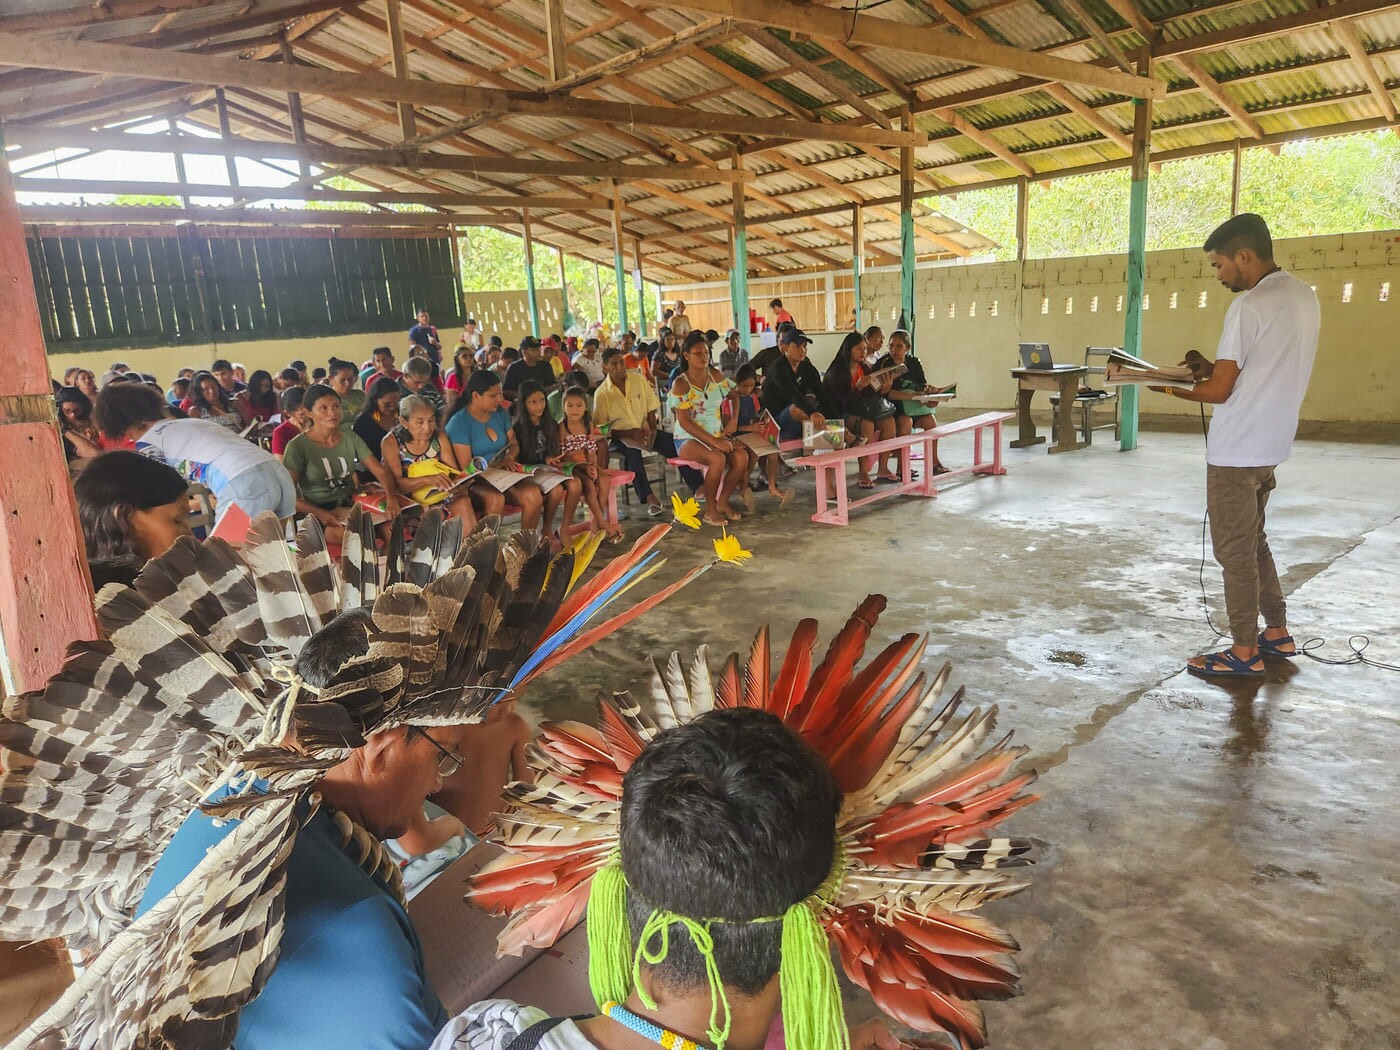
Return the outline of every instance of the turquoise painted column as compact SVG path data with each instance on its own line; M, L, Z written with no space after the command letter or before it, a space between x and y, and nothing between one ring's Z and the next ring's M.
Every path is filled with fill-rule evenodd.
M861 205L853 205L852 220L852 250L853 300L855 312L855 330L863 330L861 319L861 285L864 255L863 211Z
M744 208L744 182L737 181L732 183L733 217L731 282L731 299L734 318L734 326L740 333L741 346L747 351L751 350L751 329L749 315L749 298L747 276L747 239ZM732 155L732 166L738 171L743 165L737 150Z
M533 247L528 210L522 210L524 238L527 303L532 337L540 339L541 331L534 268Z
M1142 303L1145 278L1145 254L1149 184L1152 103L1150 99L1134 99L1134 127L1133 131L1125 308L1124 350L1133 355L1140 355L1142 343ZM1139 388L1135 386L1120 387L1120 451L1134 451L1138 446L1139 412ZM1137 71L1144 76L1152 74L1150 58L1140 58Z

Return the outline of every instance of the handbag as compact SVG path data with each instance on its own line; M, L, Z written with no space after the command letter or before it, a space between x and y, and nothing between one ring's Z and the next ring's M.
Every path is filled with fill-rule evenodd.
M860 393L855 405L855 414L861 418L876 422L895 416L896 408L892 402L875 391L870 389L866 389Z

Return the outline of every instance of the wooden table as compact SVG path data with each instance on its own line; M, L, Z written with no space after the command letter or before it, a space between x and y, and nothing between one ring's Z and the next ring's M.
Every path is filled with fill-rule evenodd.
M1010 372L1018 381L1018 398L1017 402L1019 431L1017 439L1010 442L1010 447L1021 448L1043 443L1046 439L1038 435L1031 413L1031 401L1036 391L1056 392L1059 396L1057 428L1059 442L1047 450L1050 454L1075 450L1087 447L1085 442L1075 440L1076 434L1071 422L1071 408L1076 398L1081 381L1088 373L1087 366L1057 365L1049 369L1014 368Z

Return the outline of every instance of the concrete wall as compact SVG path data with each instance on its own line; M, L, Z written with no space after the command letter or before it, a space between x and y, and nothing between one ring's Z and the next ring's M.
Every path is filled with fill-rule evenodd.
M1048 342L1057 361L1080 362L1086 346L1122 345L1126 256L1109 255L1003 263L932 267L918 270L916 347L932 383L959 382L959 408L1006 408L1014 404L1014 384L1007 370L1018 363L1017 342ZM1395 230L1277 241L1274 254L1281 265L1316 288L1322 308L1322 329L1317 361L1301 417L1307 421L1400 422L1400 231ZM1175 364L1190 347L1213 358L1223 316L1233 295L1213 278L1204 252L1192 249L1148 253L1146 270L1143 355L1154 362ZM899 311L899 273L884 269L862 277L862 320L871 312L888 332ZM1195 404L1144 394L1144 413L1196 414Z

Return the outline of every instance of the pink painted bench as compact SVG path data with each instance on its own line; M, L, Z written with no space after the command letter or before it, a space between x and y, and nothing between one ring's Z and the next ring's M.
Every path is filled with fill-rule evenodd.
M610 523L619 522L618 493L628 484L632 482L634 475L632 471L607 469L599 470L599 480L601 484L600 501L604 509L605 516ZM589 529L592 524L587 521L581 521L567 525L567 533L571 537Z
M909 478L914 449L920 449L925 464L934 462L932 443L971 431L974 438L974 458L971 464L936 476L940 483L949 478L965 474L1006 474L1002 459L1002 424L1015 416L1009 412L988 412L926 430L917 430L908 435L834 451L818 453L797 458L794 463L816 470L816 511L810 520L822 524L848 525L850 510L887 498L901 495L936 496L935 476L926 470L920 478L899 483L881 485L869 494L853 501L849 499L846 465L858 459L890 452L898 452L900 477ZM984 434L991 431L991 459L984 459Z

